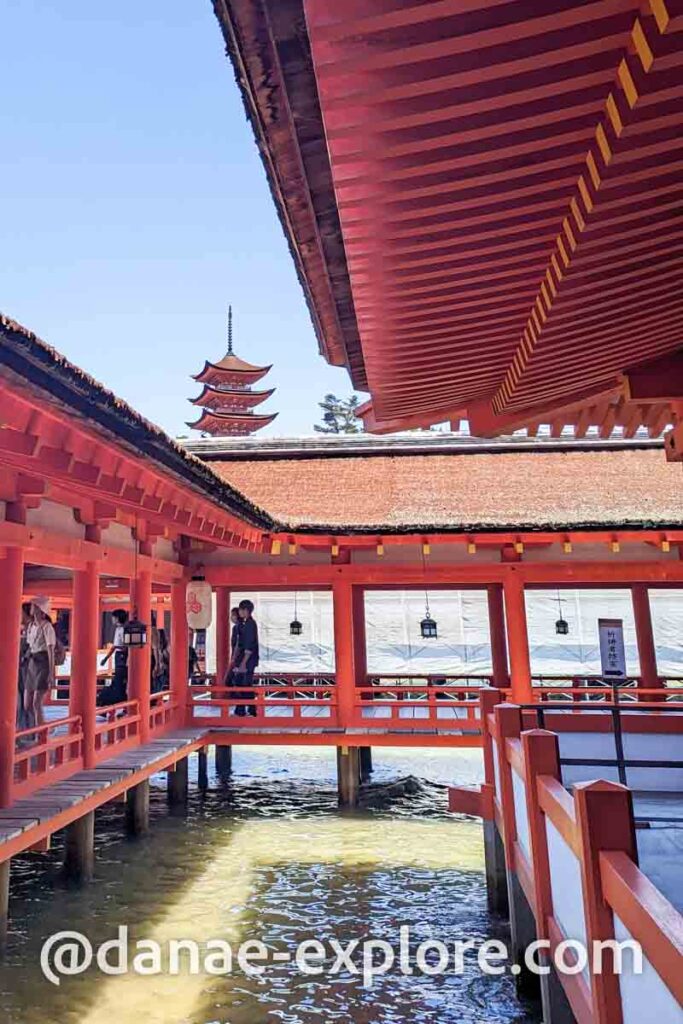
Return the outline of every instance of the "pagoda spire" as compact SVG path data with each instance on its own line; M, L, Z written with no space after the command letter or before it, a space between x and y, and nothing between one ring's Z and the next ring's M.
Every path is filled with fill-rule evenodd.
M187 426L215 436L237 436L250 434L272 422L277 414L257 414L252 410L273 394L275 389L263 390L254 390L252 386L268 373L272 366L262 367L249 363L235 355L233 348L233 328L232 305L228 306L228 349L226 355L217 363L206 361L203 370L192 378L203 385L201 393L190 402L202 408L201 417Z

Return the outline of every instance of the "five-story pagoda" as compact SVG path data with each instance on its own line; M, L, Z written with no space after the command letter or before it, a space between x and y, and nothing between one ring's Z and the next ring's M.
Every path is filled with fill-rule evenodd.
M196 398L189 400L195 405L201 407L202 413L198 420L187 424L191 428L216 436L238 436L251 434L272 422L278 413L267 415L255 413L254 408L270 397L276 389L254 390L252 386L267 375L272 366L259 367L245 361L234 354L232 332L232 306L228 312L228 349L226 354L217 364L206 361L203 370L192 378L203 385L203 390Z

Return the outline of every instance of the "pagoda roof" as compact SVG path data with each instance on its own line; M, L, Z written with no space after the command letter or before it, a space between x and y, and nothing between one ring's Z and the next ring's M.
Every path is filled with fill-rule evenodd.
M236 388L220 388L210 384L204 384L203 390L196 398L190 399L191 404L211 408L223 400L228 401L232 400L246 408L250 408L264 402L274 394L275 388L264 390L248 390Z
M228 382L232 379L248 383L252 383L264 377L271 369L272 365L259 367L244 360L232 353L228 353L219 362L206 361L201 372L192 378L201 383L210 383L214 380L223 380Z
M250 412L220 412L205 408L198 420L187 424L190 428L207 432L214 435L249 434L266 426L272 422L278 414L274 413L269 415L257 414Z
M630 428L662 423L670 412L637 402L649 386L633 374L648 363L659 394L672 404L682 396L665 361L679 352L682 292L675 217L680 206L678 157L683 111L677 95L683 21L667 2L646 12L639 0L551 4L445 2L392 4L379 0L338 4L332 17L328 0L228 0L215 6L325 358L348 367L354 386L372 395L360 412L372 431L398 430L468 416L474 431L498 435L531 423L588 423L609 430L620 399Z

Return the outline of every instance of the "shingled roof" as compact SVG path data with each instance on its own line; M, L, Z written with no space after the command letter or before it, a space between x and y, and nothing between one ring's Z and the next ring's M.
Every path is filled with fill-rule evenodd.
M269 516L235 489L212 473L210 468L88 374L75 365L25 327L0 313L0 375L25 384L45 395L48 401L57 405L69 413L90 422L95 428L106 433L129 450L145 457L251 525L268 531L274 525Z
M490 445L470 440L445 439L439 434L407 443L391 438L384 445L375 437L369 450L340 441L337 445L316 442L312 451L294 442L281 441L279 448L266 453L233 444L211 457L211 466L223 479L292 530L318 532L408 532L430 530L461 532L472 531L680 528L683 523L683 504L680 468L666 462L661 444L645 443L527 442L510 439Z

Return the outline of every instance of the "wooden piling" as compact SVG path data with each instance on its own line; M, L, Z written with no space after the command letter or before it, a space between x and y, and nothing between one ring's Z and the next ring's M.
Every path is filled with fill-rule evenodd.
M197 751L198 761L198 788L203 793L208 790L208 759L206 747L202 747Z
M63 869L66 880L74 884L83 885L87 883L92 879L94 872L94 811L90 811L67 826Z
M215 760L216 772L219 778L224 778L228 776L232 773L232 747L224 745L216 745L215 750Z
M126 794L126 828L128 835L138 837L146 835L149 830L149 799L150 789L149 780L145 779L128 790Z
M9 892L10 870L11 861L8 859L0 863L0 957L4 952L7 942L9 911Z
M188 795L188 756L182 758L176 763L175 768L167 773L167 790L168 802L170 806L183 806L187 803Z
M337 747L338 798L340 807L355 807L358 803L358 799L360 776L360 762L359 749L355 747Z
M361 783L369 781L373 771L372 748L368 746L359 747L359 761L360 779Z

